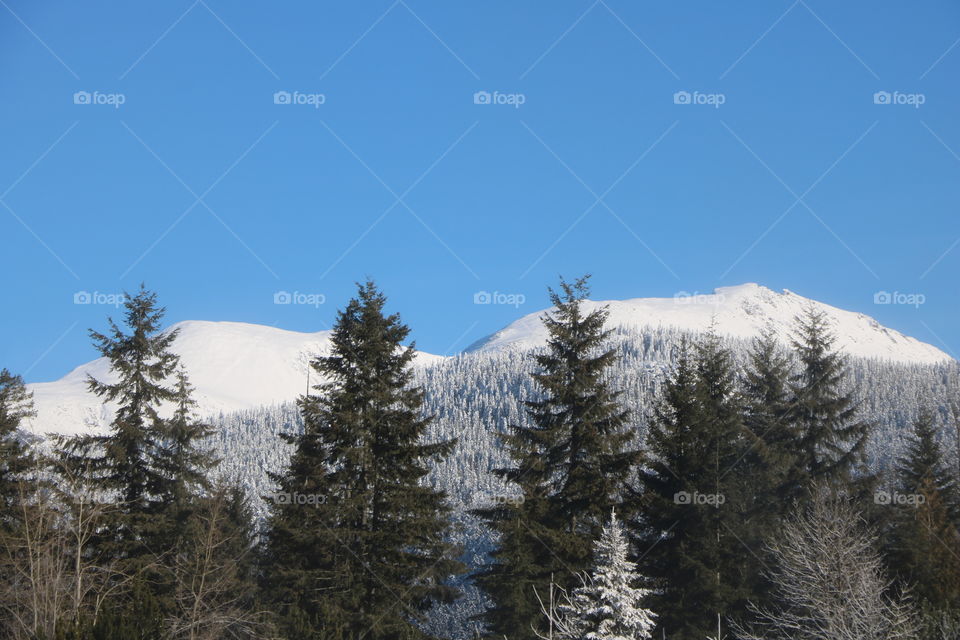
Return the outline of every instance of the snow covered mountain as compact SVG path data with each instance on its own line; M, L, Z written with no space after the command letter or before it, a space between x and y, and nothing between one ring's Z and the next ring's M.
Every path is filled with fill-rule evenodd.
M780 294L755 283L715 289L714 294L585 303L589 310L606 304L610 311L609 325L640 336L658 328L701 333L713 326L719 334L732 338L750 338L768 326L787 344L792 334L795 317L811 304L825 313L838 340L837 347L851 356L878 359L900 364L933 364L951 361L949 356L937 348L883 326L865 314L846 311L786 291ZM312 356L327 352L329 332L301 333L264 326L231 322L186 321L173 326L181 331L172 349L180 355L194 385L201 414L208 416L250 409L292 401L307 389L308 364ZM87 373L101 380L111 380L107 362L101 358L80 366L58 381L28 385L33 392L38 415L27 426L35 433L71 434L105 425L112 411L86 390ZM546 338L539 311L523 317L466 350L477 355L516 352L542 345ZM418 352L417 365L423 367L444 362L445 357Z
M864 314L842 310L798 295L785 289L781 294L753 282L742 285L718 288L712 294L694 295L678 295L672 298L642 298L619 301L591 301L584 305L589 310L607 305L610 311L608 326L639 330L661 327L670 327L686 331L701 332L713 327L720 335L736 338L752 338L765 328L772 329L785 345L789 343L795 324L794 319L809 306L824 312L837 338L837 347L850 356L883 359L899 363L930 364L950 360L950 356L939 349L881 325L874 319ZM527 315L488 337L468 347L467 351L523 350L543 344L547 334L540 320L542 311Z
M306 391L308 364L313 356L327 353L330 332L301 333L260 325L230 322L184 321L170 328L180 330L172 349L179 355L196 389L195 397L202 415L213 415L290 401ZM78 367L58 381L28 385L34 396L37 414L27 426L35 433L73 434L84 430L103 426L111 414L86 388L87 373L101 380L112 380L107 359L100 358ZM443 358L419 352L417 363L429 363Z

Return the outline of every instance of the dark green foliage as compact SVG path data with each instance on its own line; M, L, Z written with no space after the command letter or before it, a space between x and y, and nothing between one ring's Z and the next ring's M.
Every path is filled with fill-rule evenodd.
M833 350L834 338L831 334L824 314L810 309L798 321L798 338L793 342L800 367L791 384L794 401L793 418L798 436L795 473L800 477L801 485L805 490L821 482L827 482L838 488L860 484L868 480L863 467L864 449L870 434L871 425L857 417L858 409L852 393L844 393L841 388L847 372L843 358Z
M198 420L194 415L196 404L192 397L193 388L188 379L186 371L181 367L176 373L174 392L175 411L172 417L159 422L161 428L160 439L154 462L159 473L159 483L154 492L159 498L158 513L168 521L163 524L167 528L166 539L174 541L182 530L194 507L197 497L211 487L207 475L219 462L204 446L204 441L214 433L212 427Z
M30 457L18 431L23 420L34 415L31 395L27 390L20 376L11 374L7 369L1 369L0 374L0 531L9 530L15 527L18 517L16 513L20 491L19 484L32 465Z
M324 381L315 387L318 393L300 399L305 428L303 435L291 439L297 446L286 474L274 476L285 499L276 502L270 521L266 589L288 637L389 638L420 638L423 634L411 623L436 600L452 600L457 593L444 582L462 569L444 540L448 511L443 494L424 484L429 462L447 455L456 441L423 443L423 437L431 418L421 416L422 391L410 385L413 348L401 345L410 332L397 315L383 316L385 297L368 281L339 315L331 338L331 354L314 360L313 367Z
M936 430L931 413L923 410L916 420L904 454L898 461L896 487L886 505L892 524L889 544L888 559L892 571L904 584L909 585L928 613L957 611L960 607L960 535L955 524L956 506L954 499L956 484L945 462L936 438Z
M492 633L516 638L533 637L532 625L541 625L542 617L533 587L545 594L552 578L564 585L589 566L592 543L598 537L612 508L624 513L624 501L639 453L630 447L635 436L628 422L628 415L618 402L619 393L610 389L604 375L617 358L615 352L603 349L610 332L603 327L609 313L604 308L585 313L582 304L589 292L586 276L572 283L561 281L561 292L549 291L555 311L542 317L548 333L547 349L534 355L539 370L532 376L543 396L525 402L530 425L513 425L500 438L515 466L494 471L523 497L479 512L501 536L500 548L492 554L495 562L480 574L478 582L496 604L484 617Z
M791 361L771 333L765 333L755 341L743 379L743 392L745 404L744 423L750 443L749 453L741 464L745 479L755 490L754 510L758 516L781 517L790 512L793 503L802 496L796 461L798 436L793 421L793 400L789 387L791 372Z
M648 436L650 461L641 476L644 491L637 540L642 570L660 590L651 598L651 608L657 613L660 630L672 638L700 640L716 627L716 616L735 617L745 610L747 600L753 595L759 569L746 544L752 539L748 519L752 514L752 489L743 470L739 467L753 442L742 422L743 409L729 352L721 347L718 339L711 334L691 354L685 349L655 411Z
M79 436L66 442L67 461L76 468L85 470L97 480L103 489L115 492L123 512L132 516L145 513L150 509L163 479L155 463L163 432L157 412L161 403L176 400L175 391L166 384L178 365L178 358L169 350L178 332L160 333L161 321L165 310L157 305L156 295L142 287L135 297L127 295L124 303L127 334L111 320L109 335L90 330L90 334L98 351L110 361L111 370L118 378L116 382L109 383L88 377L89 390L104 400L116 403L117 409L107 435L91 435Z

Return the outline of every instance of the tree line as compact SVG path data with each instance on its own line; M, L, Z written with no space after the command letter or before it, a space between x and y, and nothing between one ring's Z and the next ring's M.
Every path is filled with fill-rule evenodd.
M684 345L650 415L636 416L626 409L608 374L617 361L605 308L585 312L588 277L549 290L553 308L543 316L548 344L533 353L532 393L520 399L529 419L497 435L509 463L494 470L508 491L474 512L496 533L496 547L473 579L493 603L478 619L482 635L513 640L589 640L644 638L956 638L960 632L960 499L957 470L948 464L933 413L920 412L893 474L871 472L864 455L871 432L846 384L848 373L824 317L812 309L799 319L790 345L767 332L756 339L746 367L738 367L716 334ZM21 377L0 371L0 622L7 637L49 640L219 638L427 640L422 622L432 606L459 597L453 579L467 570L451 538L449 497L426 481L431 469L457 447L456 439L429 439L423 391L413 384L411 333L372 282L365 282L336 318L328 354L311 362L320 382L298 401L304 432L284 436L294 451L287 466L269 474L277 489L267 496L267 517L258 521L244 487L221 472L208 444L213 428L198 417L187 371L172 350L177 331L161 331L164 310L145 288L125 298L123 323L89 335L111 366L111 380L88 379L88 388L113 409L106 432L58 438L47 447L28 442L20 428L34 411ZM637 436L640 421L649 423L645 439Z

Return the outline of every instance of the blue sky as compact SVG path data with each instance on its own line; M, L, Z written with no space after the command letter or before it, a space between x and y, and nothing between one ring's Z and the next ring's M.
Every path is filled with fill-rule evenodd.
M618 0L534 2L292 1L279 3L188 0L157 3L0 0L0 246L6 265L2 288L0 363L34 381L54 379L94 356L85 329L103 327L110 304L73 304L80 290L108 296L146 281L168 307L169 319L236 320L311 332L328 328L358 279L374 277L412 328L420 349L453 353L515 318L546 306L545 287L562 274L594 273L594 298L665 296L752 281L858 311L956 354L959 349L960 165L960 8L955 2L629 2ZM877 291L924 295L922 306L873 304ZM479 290L524 296L524 305L473 304ZM278 291L297 292L323 304L273 304Z

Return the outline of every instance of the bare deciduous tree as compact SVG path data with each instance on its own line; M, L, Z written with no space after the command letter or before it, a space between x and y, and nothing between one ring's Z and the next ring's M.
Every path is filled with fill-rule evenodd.
M102 499L77 475L58 468L58 484L49 482L48 471L39 463L33 472L18 481L17 521L20 525L0 536L0 609L5 613L3 617L5 637L20 638L55 637L56 632L82 620L93 624L106 600L127 585L132 577L117 570L115 562L102 562L92 550L91 540L104 526L115 504Z
M779 606L770 610L750 607L756 618L751 628L733 624L736 636L742 640L906 640L916 638L918 623L909 596L887 597L890 582L885 577L880 556L875 550L876 538L868 529L858 511L844 499L832 495L826 490L817 490L809 504L783 525L778 538L767 543L776 567L767 573L774 586Z
M173 556L170 567L174 578L176 613L167 620L170 638L194 640L244 639L257 637L263 628L262 615L250 610L251 587L242 572L251 551L250 544L243 531L230 522L230 489L224 486L217 489L194 515L189 534L185 536L181 547Z

